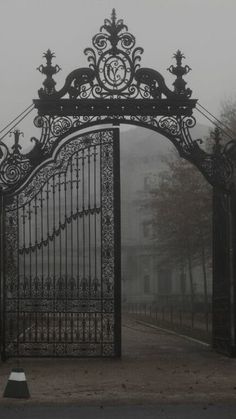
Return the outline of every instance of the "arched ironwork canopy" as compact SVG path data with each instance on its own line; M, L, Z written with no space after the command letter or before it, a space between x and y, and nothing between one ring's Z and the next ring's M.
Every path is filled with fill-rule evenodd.
M136 46L136 39L128 30L122 19L117 19L114 8L110 19L105 19L104 24L92 40L92 46L84 51L89 63L88 67L77 68L67 76L63 87L57 91L54 77L60 70L60 66L51 64L55 54L49 50L44 55L47 65L41 65L38 69L45 77L42 88L38 91L39 98L33 101L38 113L34 121L35 126L41 129L41 139L32 138L36 145L31 152L26 155L22 155L19 143L19 133L15 132L15 144L10 151L3 143L2 160L2 169L0 175L0 180L3 190L17 188L40 163L51 157L55 148L60 142L62 138L79 129L101 124L111 123L115 125L124 124L133 124L156 131L169 139L177 149L180 156L192 162L212 185L216 185L226 190L230 189L232 182L233 164L230 157L234 143L229 143L226 148L218 146L213 154L208 153L199 145L203 142L199 139L193 140L189 129L194 127L196 123L193 113L197 100L191 98L192 92L183 77L192 69L187 65L183 65L184 54L179 50L174 54L175 64L170 66L168 70L175 78L172 90L168 88L162 75L157 71L153 69L142 67L140 63L143 49Z

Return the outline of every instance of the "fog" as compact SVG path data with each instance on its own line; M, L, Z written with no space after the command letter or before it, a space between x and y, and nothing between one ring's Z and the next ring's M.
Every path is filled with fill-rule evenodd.
M37 90L42 86L42 76L36 69L43 62L42 55L49 47L57 54L55 61L62 69L55 78L57 82L57 88L61 87L68 73L76 68L87 66L87 60L83 53L84 48L91 46L92 36L98 32L105 18L110 17L112 8L116 8L118 18L123 18L129 29L136 37L137 46L144 47L142 66L157 69L165 78L170 88L174 78L165 70L173 63L172 56L177 49L181 49L186 57L185 63L193 69L185 78L193 92L193 96L215 115L219 115L222 101L235 97L236 91L235 77L236 57L233 46L236 33L234 18L236 14L236 4L234 0L149 0L145 1L137 0L70 0L66 2L62 0L2 0L0 4L0 19L1 93L0 97L1 119L1 128L5 125L31 103L32 99L37 97ZM201 114L196 114L198 120L202 122ZM31 131L29 126L28 136Z

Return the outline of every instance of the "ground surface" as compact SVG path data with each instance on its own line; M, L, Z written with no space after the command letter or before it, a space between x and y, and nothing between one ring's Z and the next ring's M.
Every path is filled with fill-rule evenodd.
M72 406L65 405L59 406L39 406L30 405L26 406L11 406L13 407L0 406L0 415L1 419L81 419L154 419L235 419L236 415L236 406L224 406L216 405L212 406L186 405L172 405L150 406L117 406L113 407L107 406L102 408L96 407L84 407L72 405Z
M123 326L123 355L122 360L102 359L25 359L20 361L20 367L24 368L31 395L31 400L27 401L0 398L2 408L7 405L14 406L37 404L59 404L100 406L104 408L110 405L123 405L182 404L200 404L204 406L219 404L228 405L236 403L236 359L231 359L215 353L208 347L192 341L137 323L133 320L126 319ZM0 396L2 396L11 369L17 366L15 360L10 360L0 366Z

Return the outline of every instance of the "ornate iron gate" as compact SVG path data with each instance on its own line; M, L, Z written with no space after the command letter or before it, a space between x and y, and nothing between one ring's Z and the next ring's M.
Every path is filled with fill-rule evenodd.
M143 49L136 46L136 39L113 9L111 19L105 19L100 31L92 39L92 47L84 49L90 65L73 70L67 75L63 87L57 91L54 77L61 67L51 64L55 54L49 50L44 55L47 65L39 65L39 71L46 76L36 98L33 102L38 114L33 122L41 131L40 139L32 137L35 145L29 154L20 153L19 130L15 134L15 142L11 152L5 142L0 141L0 213L1 217L0 234L1 258L0 262L1 278L1 336L3 356L34 355L76 356L85 355L120 355L120 251L118 130L113 129L80 136L78 130L102 124L132 124L158 132L171 141L181 156L196 166L214 188L214 241L213 344L217 350L235 355L236 330L235 325L235 274L236 270L235 215L236 210L235 187L235 141L231 141L223 147L219 143L219 132L215 138L216 147L214 153L208 153L201 146L201 140L192 138L191 131L196 123L193 113L198 101L191 98L192 92L184 79L191 69L182 63L184 56L179 49L174 56L176 64L167 68L175 78L172 90L168 88L162 75L152 68L141 67L140 62Z
M56 157L40 167L32 174L26 184L14 193L5 197L3 205L5 238L3 245L4 275L4 341L3 356L120 356L120 282L119 261L120 253L119 190L119 129L107 129L81 135L75 135L72 139L65 141L56 153Z

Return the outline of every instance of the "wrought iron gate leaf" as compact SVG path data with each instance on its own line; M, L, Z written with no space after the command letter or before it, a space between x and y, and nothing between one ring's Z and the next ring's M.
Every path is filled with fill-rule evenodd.
M119 196L115 190L115 185L119 185L119 129L106 129L75 136L58 147L54 160L50 159L33 172L27 182L19 190L5 196L4 212L5 228L5 245L3 251L5 263L4 272L5 315L4 320L4 341L3 356L116 356L120 354L120 307L114 301L119 300L120 288L119 261Z

